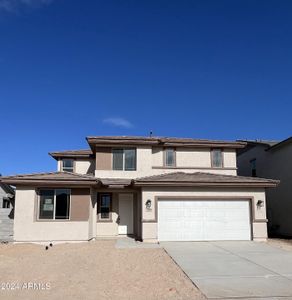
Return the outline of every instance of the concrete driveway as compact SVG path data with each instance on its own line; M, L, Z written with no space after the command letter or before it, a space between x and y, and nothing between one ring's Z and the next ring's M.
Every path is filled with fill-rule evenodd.
M292 252L272 247L264 243L235 241L237 242L167 242L161 243L167 252L182 269L194 283L205 295L209 299L234 299L238 298L243 299L292 299Z

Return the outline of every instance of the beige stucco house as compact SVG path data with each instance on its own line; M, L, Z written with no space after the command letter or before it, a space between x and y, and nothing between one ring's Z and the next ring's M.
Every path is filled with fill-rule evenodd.
M86 137L90 148L85 150L53 152L49 154L57 161L58 172L1 177L2 182L16 186L14 233L14 241L19 242L75 241L85 241L102 237L115 237L119 235L130 235L140 240L153 242L162 241L253 240L265 240L267 236L267 227L265 189L279 184L275 180L237 176L236 157L236 149L243 148L246 144L242 142L233 142L175 138L108 136Z
M276 188L267 190L267 202L268 228L271 236L281 236L292 237L292 191L291 187L292 181L292 137L282 141L252 140L244 141L247 143L247 147L238 151L238 171L241 176L255 176L279 179L280 183Z

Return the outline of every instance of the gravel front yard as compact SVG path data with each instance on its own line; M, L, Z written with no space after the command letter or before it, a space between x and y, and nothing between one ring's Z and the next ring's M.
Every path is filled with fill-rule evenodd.
M81 299L85 300L98 299L205 299L198 290L164 251L163 249L116 249L113 240L84 243L55 245L46 251L44 246L30 244L0 245L0 274L1 282L0 299L32 299L36 297L40 299ZM15 290L3 290L5 283L18 283ZM44 284L32 288L30 282ZM47 290L45 283L49 285Z

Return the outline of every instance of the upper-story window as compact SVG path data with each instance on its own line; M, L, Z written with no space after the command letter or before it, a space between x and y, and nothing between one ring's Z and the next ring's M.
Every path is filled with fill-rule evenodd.
M251 175L252 177L256 177L257 176L256 167L256 159L252 159L250 162L251 168Z
M223 153L221 149L213 149L211 152L211 164L213 168L222 168L223 166Z
M63 159L62 162L62 170L65 171L70 172L74 172L74 160L72 159Z
M117 148L112 150L113 156L113 170L119 170L132 171L136 170L136 149L131 148L127 148L121 149L122 148Z
M166 149L165 150L165 160L164 162L166 167L174 167L175 165L175 150L172 148L168 148Z
M40 190L39 195L39 206L38 219L49 219L53 220L62 219L69 219L70 205L70 189L47 189L45 190Z

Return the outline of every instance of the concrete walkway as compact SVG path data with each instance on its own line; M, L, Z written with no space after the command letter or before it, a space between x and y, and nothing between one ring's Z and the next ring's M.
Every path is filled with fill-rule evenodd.
M292 252L272 247L264 243L248 242L243 242L167 242L161 243L168 253L209 300L210 299L292 299Z
M145 249L146 248L161 248L162 246L156 243L144 243L137 241L133 238L125 236L126 237L118 237L116 240L116 242L115 247L119 249L139 248Z

